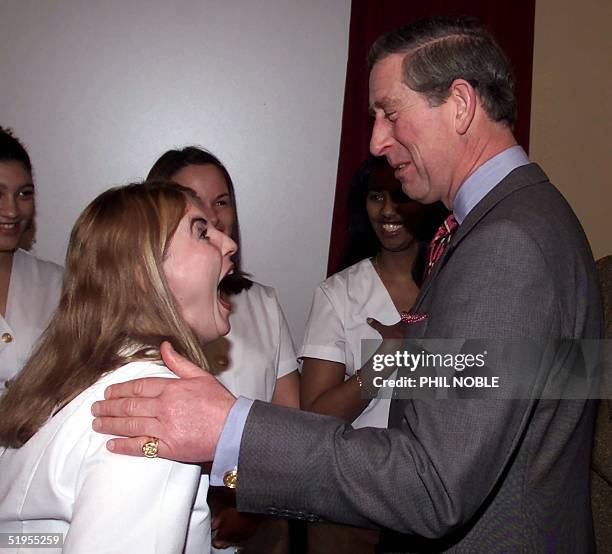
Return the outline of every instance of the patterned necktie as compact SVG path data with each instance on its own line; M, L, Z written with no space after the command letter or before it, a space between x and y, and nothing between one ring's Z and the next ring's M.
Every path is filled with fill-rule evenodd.
M426 264L425 273L426 277L430 273L433 267L442 255L454 232L458 227L459 225L452 213L445 219L445 220L436 232L429 245Z

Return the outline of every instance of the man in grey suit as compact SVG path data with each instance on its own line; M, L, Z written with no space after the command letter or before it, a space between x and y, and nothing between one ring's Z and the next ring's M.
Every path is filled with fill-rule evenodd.
M109 441L111 451L139 456L144 442L156 436L159 456L187 461L214 461L210 482L236 488L238 509L312 520L324 519L360 526L382 527L386 532L380 551L523 552L588 552L593 550L588 481L594 410L591 400L539 399L537 394L503 398L397 398L393 400L387 429L354 429L339 420L233 397L212 378L163 345L164 360L183 380L140 380L110 387L107 401L93 405L96 431L133 437ZM510 69L503 53L480 23L467 18L435 18L417 22L379 38L371 51L370 106L375 119L370 146L373 154L387 157L408 196L427 204L441 199L452 212L458 227L429 274L413 309L413 323L406 326L406 336L428 339L600 339L601 307L595 268L587 240L572 210L537 165L530 163L511 133L516 113ZM550 365L541 355L532 380L540 393L551 379L560 355L554 351ZM364 389L373 386L373 372L360 375Z

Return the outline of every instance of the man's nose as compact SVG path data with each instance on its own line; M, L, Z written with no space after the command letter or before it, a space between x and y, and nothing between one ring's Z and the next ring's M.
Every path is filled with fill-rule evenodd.
M387 122L379 118L376 118L372 129L372 133L370 141L370 152L375 156L380 156L384 155L385 151L392 142L392 136Z

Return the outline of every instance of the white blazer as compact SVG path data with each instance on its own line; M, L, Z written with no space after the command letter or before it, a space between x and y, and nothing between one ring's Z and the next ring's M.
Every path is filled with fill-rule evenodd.
M17 374L26 362L35 343L48 324L58 304L61 292L63 269L54 263L40 260L26 251L19 249L14 253L5 316L0 316L0 395L5 387L5 381Z
M110 384L147 376L173 377L166 367L150 362L133 362L105 375L50 418L26 444L17 450L0 447L0 533L63 533L65 537L63 554L127 553L132 554L202 554L210 552L210 516L207 504L208 476L202 474L200 466L156 458L133 457L109 453L105 445L110 436L96 433L91 428L93 417L90 412L92 403L103 398L104 389ZM28 551L7 549L1 552L8 554ZM60 553L59 549L49 549L46 553Z

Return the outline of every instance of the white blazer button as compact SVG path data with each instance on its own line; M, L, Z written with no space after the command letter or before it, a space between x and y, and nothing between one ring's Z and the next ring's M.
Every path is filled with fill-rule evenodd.
M7 343L8 343L12 342L13 338L11 334L7 332L6 332L2 334L1 338L2 342Z

